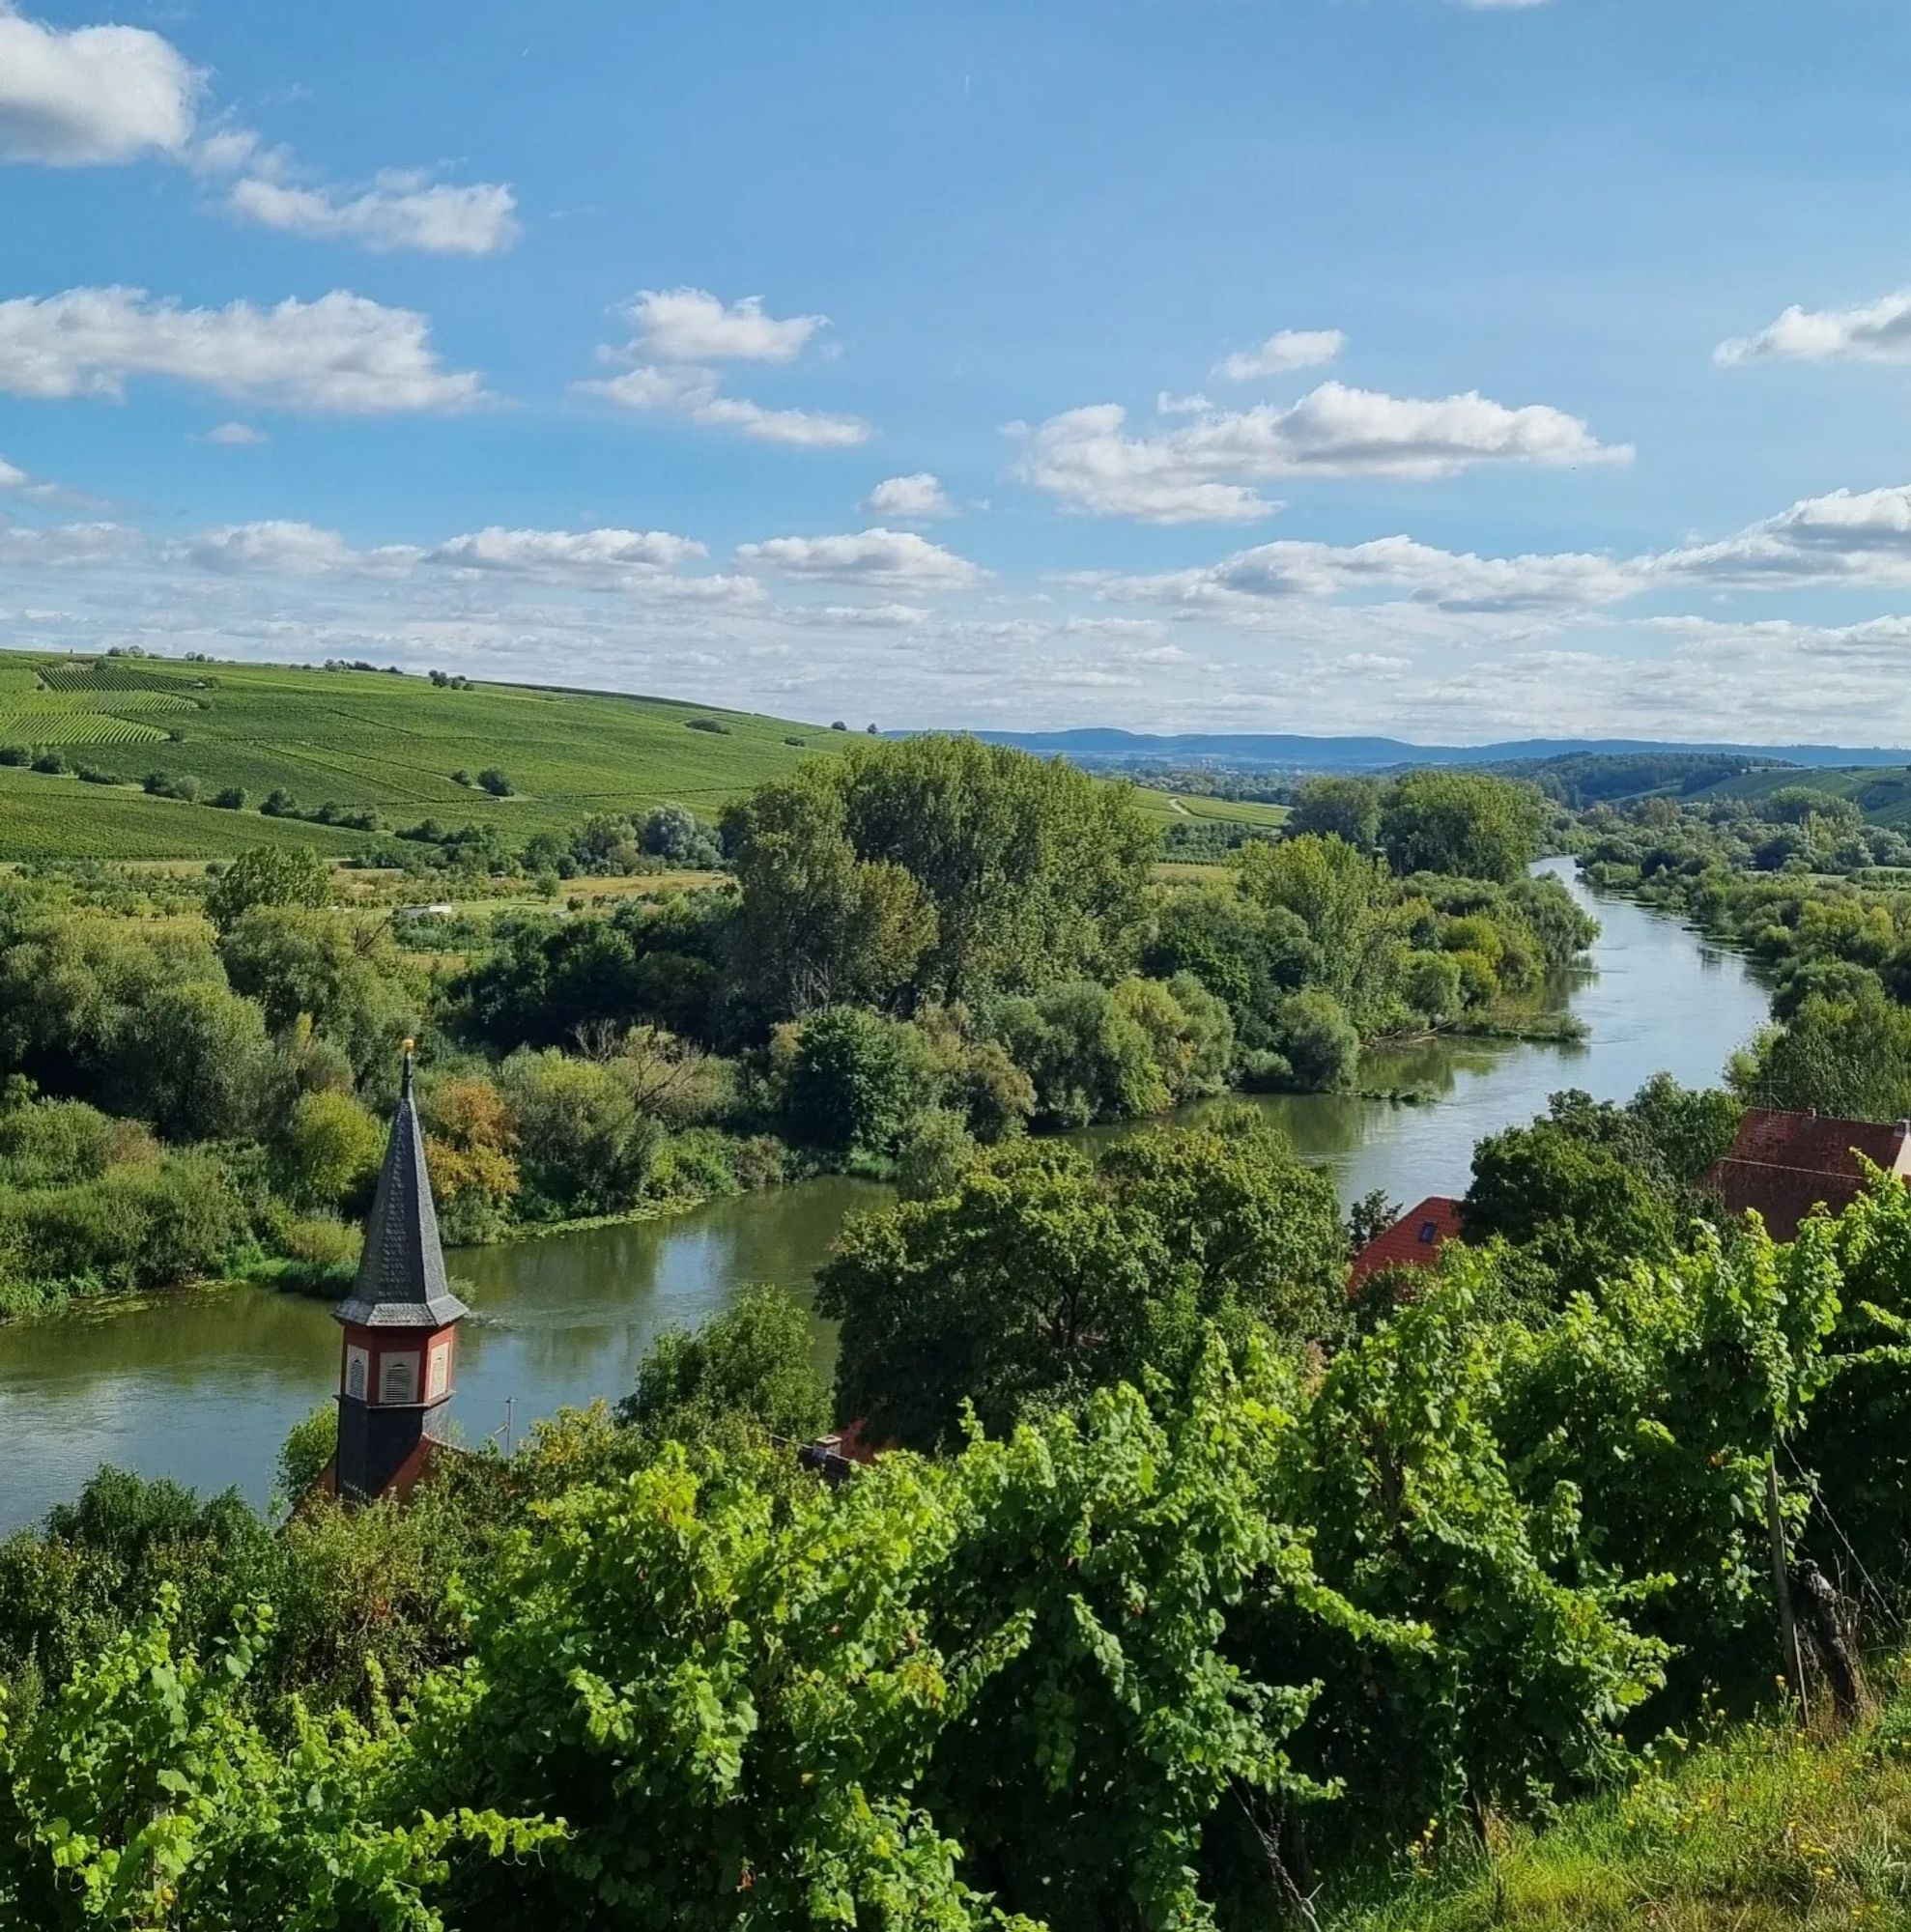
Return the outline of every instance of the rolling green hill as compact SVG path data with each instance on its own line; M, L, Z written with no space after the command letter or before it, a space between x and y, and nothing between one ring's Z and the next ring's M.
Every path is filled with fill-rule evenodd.
M281 787L305 810L327 803L377 810L388 824L493 822L519 835L574 825L592 810L629 810L675 800L706 816L757 782L854 741L825 728L666 699L509 685L442 688L419 676L166 660L71 660L0 653L0 745L57 749L71 761L123 777L124 787L0 765L0 858L216 858L259 842L293 839L344 853L364 842L362 835L257 812L262 799ZM234 785L247 795L242 811L145 795L140 781L156 770L198 780L202 802ZM501 768L518 795L499 799L452 776Z
M1751 771L1697 792L1697 799L1746 798L1754 800L1778 789L1802 786L1856 801L1869 820L1886 825L1911 828L1911 766L1851 766L1810 769L1781 768Z
M449 826L490 822L520 836L574 826L592 810L633 811L673 800L711 819L725 803L810 756L837 753L857 739L826 728L669 699L499 683L453 690L409 674L156 659L71 659L0 652L0 747L59 751L70 765L118 777L118 785L0 763L0 863L43 859L218 859L262 842L304 842L342 855L363 846L365 835L294 817L264 817L257 808L275 789L289 793L299 808L372 809L394 829L430 817ZM1285 807L1143 791L1143 807L1161 822L1279 825ZM147 795L141 781L154 771L198 781L197 802ZM504 772L516 795L496 798L471 781L493 766ZM242 810L219 809L209 801L233 786L245 794Z

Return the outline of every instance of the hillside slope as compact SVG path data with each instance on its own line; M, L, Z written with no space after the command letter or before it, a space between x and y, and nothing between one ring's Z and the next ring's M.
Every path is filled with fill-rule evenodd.
M1855 801L1872 822L1895 826L1911 826L1911 765L1822 767L1809 771L1771 769L1746 773L1696 793L1698 800L1731 798L1756 799L1782 787L1802 785Z
M304 810L326 803L377 810L393 827L431 817L451 825L491 822L518 836L574 825L592 810L629 811L674 800L709 818L727 800L814 755L829 755L853 740L826 728L660 698L490 684L458 691L411 675L161 660L64 660L0 652L0 746L57 749L68 759L125 779L124 788L0 765L0 860L84 857L217 858L251 843L289 838L343 852L363 837L292 819L261 819L258 804L281 788ZM139 782L153 771L197 779L202 802L235 785L246 794L242 811L145 796ZM501 768L518 795L499 799L453 776Z
M1669 1770L1620 1793L1569 1806L1553 1825L1536 1833L1501 1830L1484 1856L1409 1860L1396 1884L1379 1884L1371 1900L1324 1916L1326 1932L1623 1932L1649 1926L1665 1932L1825 1932L1846 1926L1902 1927L1911 1923L1911 1867L1901 1850L1911 1828L1911 1704L1899 1692L1873 1720L1840 1738L1812 1740L1782 1720L1748 1727L1687 1754L1662 1753Z

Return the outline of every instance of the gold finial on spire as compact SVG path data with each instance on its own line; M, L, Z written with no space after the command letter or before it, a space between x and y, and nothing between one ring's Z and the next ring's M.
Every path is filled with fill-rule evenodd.
M401 1098L409 1096L412 1091L414 1068L414 1039L407 1036L402 1044Z

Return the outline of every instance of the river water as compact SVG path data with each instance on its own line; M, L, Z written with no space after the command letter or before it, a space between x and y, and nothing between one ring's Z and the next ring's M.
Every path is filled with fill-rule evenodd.
M336 1386L338 1332L324 1304L243 1288L181 1295L140 1308L83 1307L55 1319L0 1328L0 1534L35 1519L76 1491L102 1461L213 1491L232 1485L263 1503L285 1432ZM1623 1099L1661 1067L1689 1085L1716 1082L1729 1054L1765 1020L1766 998L1742 962L1669 919L1621 900L1590 898L1563 860L1548 862L1596 913L1604 929L1587 967L1565 976L1551 996L1588 1023L1583 1046L1443 1041L1370 1055L1362 1082L1375 1089L1430 1089L1439 1103L1413 1106L1337 1095L1269 1096L1255 1102L1287 1127L1302 1155L1333 1171L1345 1201L1381 1187L1405 1207L1433 1192L1464 1193L1475 1139L1542 1112L1551 1092L1576 1085L1601 1098ZM770 1281L804 1293L846 1214L887 1198L874 1183L829 1179L708 1206L678 1217L451 1254L476 1316L464 1329L455 1412L467 1440L524 1427L561 1406L629 1392L643 1350L663 1326L695 1324L749 1282ZM817 1358L826 1360L834 1339L818 1327Z

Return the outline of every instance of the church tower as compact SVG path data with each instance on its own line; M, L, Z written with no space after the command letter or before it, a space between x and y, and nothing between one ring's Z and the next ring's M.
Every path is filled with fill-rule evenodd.
M343 1330L334 1487L340 1498L370 1499L395 1487L408 1491L421 1470L454 1390L456 1325L469 1311L449 1289L413 1090L413 1041L405 1042L400 1098L364 1238L361 1262L352 1293L333 1312Z

